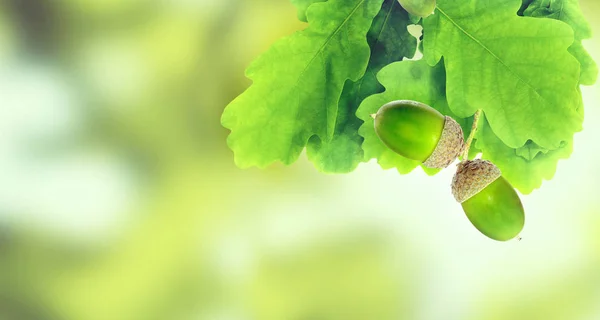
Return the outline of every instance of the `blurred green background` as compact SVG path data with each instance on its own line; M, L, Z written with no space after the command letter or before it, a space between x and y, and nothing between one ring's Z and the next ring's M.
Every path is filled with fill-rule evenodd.
M392 171L384 171L371 161L347 176L319 174L304 157L288 168L277 164L266 170L238 170L225 143L227 132L218 123L223 107L250 84L244 76L244 67L278 38L304 28L287 0L0 0L0 320L140 320L179 319L236 320L555 319L600 319L600 148L600 87L583 88L586 111L585 131L576 135L574 154L570 160L561 162L555 178L523 200L528 217L522 240L500 243L487 239L472 227L450 194L451 169L431 178L419 171L403 177ZM600 4L595 0L580 1L596 35L600 35ZM596 60L600 62L600 42L598 38L584 42Z

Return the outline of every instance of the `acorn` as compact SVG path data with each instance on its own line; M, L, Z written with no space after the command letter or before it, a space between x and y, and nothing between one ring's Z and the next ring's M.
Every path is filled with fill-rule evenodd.
M389 102L380 108L377 114L373 115L375 131L382 142L393 151L407 158L420 161L428 168L445 168L450 165L464 148L464 138L462 128L453 118L443 115L438 111L427 105L416 101L404 100Z
M436 0L399 0L400 5L409 13L416 16L423 18L427 17L433 13L435 9L436 5Z
M452 183L452 192L456 200L462 205L463 209L471 223L482 233L493 240L506 241L518 237L524 226L525 220L523 207L519 197L514 189L506 179L502 177L499 168L489 161L477 159L464 161L459 164Z

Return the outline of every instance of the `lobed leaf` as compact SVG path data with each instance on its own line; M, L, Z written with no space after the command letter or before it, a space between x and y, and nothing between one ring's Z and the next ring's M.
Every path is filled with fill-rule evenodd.
M520 148L531 139L543 148L554 149L559 147L562 141L572 140L573 133L581 129L582 118L576 111L578 98L579 66L577 61L567 50L574 40L573 30L565 24L555 20L526 18L515 15L521 5L521 0L440 0L435 14L424 20L424 54L429 64L435 66L443 56L447 74L447 96L450 107L455 114L462 118L471 116L479 109L484 110L492 130L503 143L512 148Z
M551 180L556 171L559 160L569 158L573 150L573 139L561 142L559 147L551 150L541 147L534 142L530 140L522 147L514 149L507 146L499 139L495 135L489 127L489 123L485 121L480 126L480 132L478 132L478 139L475 146L482 149L483 158L494 162L502 171L505 178L524 194L528 194L542 185L543 180ZM577 112L582 116L584 110L581 95L579 95Z
M367 36L367 40L371 49L371 57L365 75L358 81L347 81L338 104L338 114L333 139L329 141L323 141L320 137L313 136L309 141L307 148L307 154L310 159L320 171L332 173L343 173L353 171L364 158L362 147L363 138L357 133L362 121L355 116L357 108L366 97L383 91L383 87L377 82L376 74L385 66L393 62L401 60L405 57L411 58L415 55L417 39L410 35L407 29L409 22L408 14L403 10L397 0L385 0L381 10L375 18Z
M573 150L573 139L563 143L562 146L554 150L538 150L535 155L524 156L524 152L525 148L519 149L514 149L507 146L497 137L491 129L487 121L483 121L478 132L478 139L475 146L482 151L482 158L492 161L502 171L502 175L517 189L524 194L528 194L542 185L543 180L548 180L552 179L556 171L559 160L569 158Z
M489 123L485 121L479 126L483 127L478 133L479 139L477 140L476 147L481 148L483 153L483 158L494 162L502 171L502 175L524 194L528 194L542 185L543 180L551 180L556 172L559 160L569 158L573 150L573 139L561 142L560 146L552 150L541 147L532 141L528 141L523 147L513 149L503 144L489 127ZM583 117L583 100L579 94L577 112Z
M369 46L366 40L366 35L382 5L382 0L330 0L326 2L312 4L307 11L309 27L277 42L251 65L245 73L254 83L226 107L221 120L223 126L231 130L227 143L234 152L237 165L243 168L253 166L264 167L276 161L290 164L297 159L311 137L316 135L323 141L329 141L333 139L338 118L338 103L347 79L357 81L363 76L369 60Z

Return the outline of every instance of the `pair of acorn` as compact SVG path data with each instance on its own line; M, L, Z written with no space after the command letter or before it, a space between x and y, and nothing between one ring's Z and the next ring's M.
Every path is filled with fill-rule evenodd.
M446 168L464 151L465 143L462 128L453 118L444 115L426 104L408 100L392 101L381 107L377 113L373 115L375 131L383 143L393 151L407 158L423 162L424 166L431 168ZM461 205L470 222L483 234L494 240L505 241L518 237L524 226L524 210L519 197L514 189L506 179L502 177L499 168L489 161L478 159L472 160L464 159L459 165L452 182L452 192L455 198Z

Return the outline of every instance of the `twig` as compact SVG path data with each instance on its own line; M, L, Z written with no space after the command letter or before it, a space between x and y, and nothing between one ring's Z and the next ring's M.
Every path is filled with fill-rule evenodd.
M482 114L482 110L478 109L475 114L474 117L472 128L468 138L465 144L465 148L464 148L462 156L463 160L468 160L469 153L471 145L476 134L478 129L478 124Z

